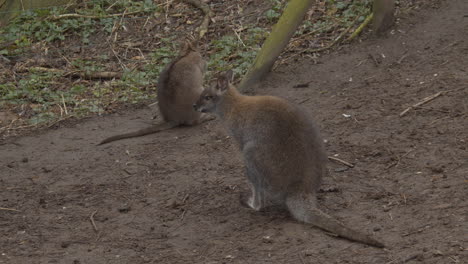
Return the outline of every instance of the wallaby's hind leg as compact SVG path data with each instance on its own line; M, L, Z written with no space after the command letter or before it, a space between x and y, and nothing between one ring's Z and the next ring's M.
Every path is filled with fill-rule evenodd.
M295 219L302 222L309 223L313 223L315 219L313 219L313 214L311 214L311 211L315 211L316 207L316 203L314 198L312 195L305 193L304 194L298 193L293 194L289 194L286 198L286 205L288 210Z
M254 209L255 211L259 211L263 209L264 208L266 203L266 199L264 195L260 190L256 189L254 185L249 181L248 180L248 184L251 191L249 196L248 196L243 193L241 193L240 197L239 197L241 205Z
M260 211L264 206L265 197L264 196L261 191L257 189L259 188L255 188L254 185L249 182L249 184L251 191L251 195L246 201L248 206L257 211Z
M248 143L244 146L243 150L246 163L246 175L248 179L248 183L251 190L251 194L250 197L243 201L245 205L257 211L259 211L265 207L266 202L266 198L263 183L263 177L260 173L256 166L255 151L255 147L253 143Z

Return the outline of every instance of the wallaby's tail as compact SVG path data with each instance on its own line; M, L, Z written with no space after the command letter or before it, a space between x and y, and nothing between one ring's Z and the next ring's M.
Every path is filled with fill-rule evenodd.
M168 123L164 123L156 125L136 131L118 135L112 136L101 141L98 145L106 144L107 143L118 140L135 137L138 137L142 136L159 132L165 130L173 128L179 125L177 123L167 122Z
M311 224L326 231L333 233L340 237L372 246L380 248L385 248L384 244L363 233L356 231L345 226L337 220L319 209L315 205L315 201L310 201L310 199L305 199L292 196L287 198L286 204L290 212L296 220Z

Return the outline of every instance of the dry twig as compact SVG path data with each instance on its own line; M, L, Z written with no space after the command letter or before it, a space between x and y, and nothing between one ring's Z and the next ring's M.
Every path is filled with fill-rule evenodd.
M183 211L180 217L181 221L183 221L187 210L183 210Z
M68 111L65 101L63 94L62 92L61 94L62 102L64 111L66 115L68 115Z
M387 166L385 169L386 170L390 169L390 168L398 166L401 160L401 158L402 158L406 156L415 149L412 149L408 151L400 157L401 156L396 156L397 160L397 161Z
M85 15L73 13L69 14L55 15L50 17L51 20L57 20L65 18L84 18L97 19L104 18L121 16L125 14L126 15L130 15L145 12L145 10L139 10L141 11L136 11L132 12L115 14L105 15L96 16L90 15Z
M414 108L416 108L424 104L429 102L438 97L444 93L445 93L445 91L441 91L437 93L432 95L425 98L419 102L415 104L414 104L403 111L398 115L401 117L402 117L409 111Z
M401 64L404 59L410 55L405 52L400 58L397 62L397 64Z
M407 236L414 234L420 233L427 229L431 227L430 225L426 225L418 229L417 230L402 234L402 236L406 237Z
M128 69L126 65L124 64L123 63L120 58L116 51L114 49L111 43L109 43L109 46L114 55L118 61L122 69L124 70Z
M89 216L91 222L93 226L93 228L97 233L98 231L98 229L96 225L94 220L94 216L97 212L97 210L93 212L90 216L90 218Z
M21 211L13 208L8 208L0 207L0 210L11 211L19 212Z
M351 168L355 167L354 166L354 164L348 162L338 158L330 156L328 156L328 159L334 161L345 165Z

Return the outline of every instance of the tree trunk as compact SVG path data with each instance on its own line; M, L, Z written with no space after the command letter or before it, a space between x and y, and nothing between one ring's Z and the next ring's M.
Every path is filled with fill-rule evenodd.
M242 80L238 90L244 90L258 82L260 80L269 72L277 58L286 46L300 24L313 1L311 0L290 0L277 23L273 28L272 31L266 40L263 46L257 55L253 65L249 70Z
M373 21L373 28L375 32L379 35L384 33L393 25L394 19L394 7L395 5L394 0L374 0L373 7L374 20Z

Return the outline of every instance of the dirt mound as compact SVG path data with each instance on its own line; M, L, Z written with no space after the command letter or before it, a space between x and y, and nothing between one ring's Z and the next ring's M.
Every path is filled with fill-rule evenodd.
M467 249L466 188L468 171L467 136L468 120L468 74L467 19L468 2L461 0L446 1L439 9L425 9L406 19L387 38L368 40L314 61L302 61L273 73L256 92L281 96L309 108L322 129L329 153L356 165L351 169L335 163L329 163L330 173L323 185L338 191L320 193L320 206L354 228L374 234L389 246L388 250L381 250L327 236L323 231L295 222L282 210L274 210L258 213L242 207L238 201L239 193L247 191L239 154L219 123L215 121L193 128L180 128L141 138L120 141L99 147L94 145L107 136L145 126L152 115L150 109L139 109L105 117L95 118L28 136L8 139L0 143L0 249L0 263L449 263L468 263ZM403 110L440 91L440 96L399 116ZM309 87L297 88L292 86L310 81Z

